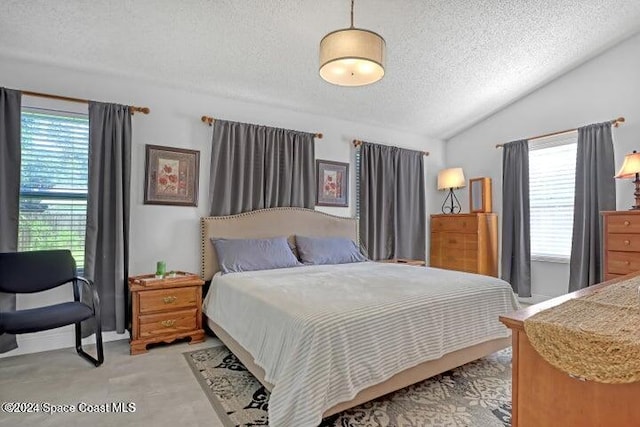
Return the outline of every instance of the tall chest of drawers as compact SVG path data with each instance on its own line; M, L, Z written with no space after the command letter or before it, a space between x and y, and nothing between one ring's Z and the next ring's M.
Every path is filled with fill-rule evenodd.
M498 271L497 234L497 213L474 213L472 214L463 214L431 215L430 256L430 266L433 267L475 273L497 277Z
M603 231L604 255L604 260L603 279L608 280L640 270L640 211L606 211L602 212L604 225Z

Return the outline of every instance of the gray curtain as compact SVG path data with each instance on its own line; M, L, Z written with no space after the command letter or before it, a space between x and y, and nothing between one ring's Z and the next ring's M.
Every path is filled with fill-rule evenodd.
M21 153L21 92L0 87L0 252L17 252L18 240L19 203L20 181ZM0 354L17 348L16 335L4 334L0 333ZM16 309L16 298L14 294L0 293L0 312L12 311Z
M129 250L129 231L131 148L132 138L130 110L128 106L95 102L89 102L89 171L84 274L96 284L100 296L102 313L102 324L105 331L113 330L124 334L128 321L128 293L127 286ZM91 321L83 329L83 334L88 335L91 331Z
M569 291L574 291L600 282L602 277L603 262L602 257L602 223L600 211L616 210L616 189L614 179L615 170L613 142L610 122L586 126L579 129L578 134L572 246L570 262L570 268Z
M514 291L521 297L531 297L531 264L530 231L529 175L529 154L528 141L522 140L509 143L503 146L503 179L502 186L503 208L502 231L502 255L501 278L510 283Z
M213 130L209 199L211 216L217 216L234 214L264 208L293 206L298 207L315 208L315 155L314 134L243 123L215 120Z
M375 260L395 258L425 259L426 210L425 205L424 160L421 152L365 142L360 146L360 169L359 173L360 233L361 242L369 257Z

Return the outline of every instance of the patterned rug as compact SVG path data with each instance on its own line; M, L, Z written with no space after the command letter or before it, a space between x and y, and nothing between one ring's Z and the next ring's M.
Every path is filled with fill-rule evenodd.
M482 427L511 426L511 349L509 348L463 366L323 420L322 427L401 427L444 426L477 426ZM222 422L227 426L268 426L267 412L269 393L225 346L221 346L185 353L184 355Z

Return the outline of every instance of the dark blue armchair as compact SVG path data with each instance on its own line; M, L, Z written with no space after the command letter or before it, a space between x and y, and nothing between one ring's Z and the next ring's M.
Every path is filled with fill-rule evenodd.
M42 251L0 253L0 292L22 294L39 292L57 287L70 282L73 287L74 301L30 309L7 312L0 312L0 333L21 334L47 330L75 323L75 332L76 350L80 356L93 363L96 367L101 365L104 360L101 325L99 297L94 284L84 278L77 276L75 261L69 250L48 250ZM82 349L81 321L94 318L97 350L97 360ZM91 301L88 305L84 301Z

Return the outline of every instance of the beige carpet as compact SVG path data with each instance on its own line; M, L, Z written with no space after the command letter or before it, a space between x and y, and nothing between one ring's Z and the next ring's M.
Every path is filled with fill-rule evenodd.
M486 427L511 425L511 349L506 349L489 356L347 411L324 420L322 426L350 427L473 426ZM268 404L269 394L225 346L183 353L219 417L226 426L268 426Z

